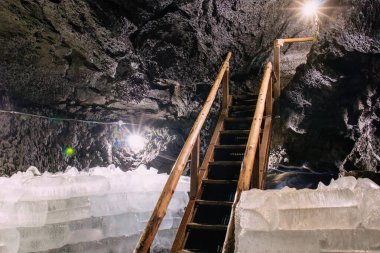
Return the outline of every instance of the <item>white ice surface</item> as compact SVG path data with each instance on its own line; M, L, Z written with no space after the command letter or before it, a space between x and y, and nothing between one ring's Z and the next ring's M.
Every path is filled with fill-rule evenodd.
M235 230L236 252L249 252L253 247L259 253L314 252L380 252L380 187L368 179L356 179L351 176L334 181L328 186L320 185L317 190L298 190L287 188L280 190L253 190L243 193L236 211L235 222Z
M50 174L46 173L40 176L35 176L38 172L34 167L24 173L20 172L9 178L0 178L0 253L33 252L59 251L61 247L71 248L70 252L92 252L81 248L85 245L92 245L107 251L118 252L127 252L124 249L132 249L150 217L156 202L168 178L167 174L158 174L156 169L148 169L144 166L140 166L137 170L124 172L112 165L108 167L95 167L86 172L80 172L71 166L63 173ZM189 178L182 176L160 229L161 230L153 247L162 248L166 244L170 244L178 227L188 200ZM120 251L116 250L118 246L110 245L109 241L117 241L120 245Z

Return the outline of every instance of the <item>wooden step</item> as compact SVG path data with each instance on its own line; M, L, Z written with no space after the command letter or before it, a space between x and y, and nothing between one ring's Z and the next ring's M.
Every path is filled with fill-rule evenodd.
M222 185L233 184L237 184L238 180L223 180L207 179L203 179L202 182L206 184L217 184Z
M258 97L258 94L254 93L251 93L247 92L243 94L233 94L232 96L236 98L240 98L253 97Z
M216 145L214 151L214 160L217 161L242 161L244 157L244 154L246 149L246 145Z
M192 218L191 222L194 223L209 225L228 225L228 221L229 222L232 209L232 205L200 205L196 204L196 206L194 210L194 215ZM228 202L220 202L223 203L230 203ZM213 201L216 202L218 201Z
M250 130L252 125L253 119L252 117L238 118L233 118L229 117L224 120L224 130Z
M209 163L208 170L208 179L217 180L238 180L240 175L241 169L241 161L239 161L235 163L231 162L217 162Z
M250 131L251 130L223 130L219 133L224 134L248 134L249 136Z
M188 230L185 244L184 249L193 252L197 252L218 253L222 252L224 242L226 234L226 229L220 230L198 229L194 228Z
M229 131L221 132L219 137L219 141L220 145L246 145L249 137L249 131L245 130L233 130Z
M209 201L201 200L197 200L195 201L197 205L201 205L216 206L232 206L233 204L233 202L221 201Z
M240 96L234 95L236 96L232 96L232 105L255 105L257 102L258 96L246 96L242 95Z
M208 230L225 230L227 229L227 225L210 225L194 223L191 223L187 224L187 226L189 229Z
M200 200L211 201L215 201L230 202L234 201L237 185L236 183L224 184L213 184L203 183L202 186L202 192L200 198Z
M255 113L255 108L256 106L251 105L249 106L231 106L228 111L228 117L236 118L247 117L253 117Z
M240 161L213 161L209 162L209 165L214 165L229 166L240 165L243 163Z
M226 150L233 149L241 149L245 150L246 146L247 145L215 145L215 149L228 149Z

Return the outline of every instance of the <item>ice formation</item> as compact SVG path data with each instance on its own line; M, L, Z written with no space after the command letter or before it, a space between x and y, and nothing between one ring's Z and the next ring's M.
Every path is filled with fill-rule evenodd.
M287 188L280 190L253 190L243 193L235 217L235 226L236 252L251 252L252 248L261 253L286 253L353 252L380 252L380 187L368 179L356 179L352 177L345 177L332 182L329 186L320 184L317 190L298 190Z
M168 177L166 174L159 174L153 169L147 170L146 166L140 166L137 170L124 172L112 165L106 168L102 167L91 168L88 172L79 172L76 168L70 167L63 173L51 174L46 172L40 176L36 168L32 167L25 173L20 172L9 178L0 178L0 253L47 252L131 252L147 222L158 198ZM184 209L188 202L189 178L182 177L173 198L152 249L169 247L179 225Z

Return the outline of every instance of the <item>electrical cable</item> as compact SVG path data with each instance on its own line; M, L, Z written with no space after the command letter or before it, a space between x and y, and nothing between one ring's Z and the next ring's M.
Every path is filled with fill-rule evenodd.
M0 110L0 113L3 113L17 115L32 117L45 119L49 120L64 121L77 122L89 124L108 125L116 125L120 126L127 125L132 125L137 126L140 124L130 123L126 123L120 120L121 121L113 122L106 122L90 120L84 120L68 118L52 117L34 114L21 112L8 110Z

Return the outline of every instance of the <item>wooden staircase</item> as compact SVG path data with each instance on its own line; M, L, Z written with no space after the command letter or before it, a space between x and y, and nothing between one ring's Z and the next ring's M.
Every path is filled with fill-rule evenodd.
M272 81L272 64L268 63L265 70L259 94L247 94L231 96L229 92L229 62L231 55L229 52L222 66L203 107L192 129L176 162L148 223L133 253L147 253L163 219L177 184L190 158L191 183L190 188L190 199L171 250L172 253L181 252L198 252L209 253L221 252L226 253L233 252L234 244L234 213L242 191L246 191L253 187L263 188L268 158L271 128L271 120L273 100ZM203 161L200 166L200 133L221 86L223 91L221 112L208 148Z
M188 204L186 212L178 232L171 252L222 252L226 236L236 192L247 143L252 123L258 95L243 95L241 96L232 96L228 107L222 114L216 128L210 145L201 169L201 171L205 171L196 195L194 199Z
M266 66L258 95L248 94L230 96L229 92L230 64L231 53L228 54L219 72L203 107L195 123L173 168L152 215L133 253L144 253L148 252L165 214L180 177L183 173L189 158L191 157L190 168L191 172L190 199L170 253L186 252L209 253L234 253L234 224L235 210L243 191L247 191L253 187L263 189L268 161L269 149L271 136L273 96L275 100L280 96L281 90L280 66L281 56L280 50L285 43L306 42L316 41L314 37L299 38L277 39L274 44L274 71L270 62ZM200 166L200 133L221 86L223 91L222 110L207 151L201 166Z

